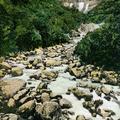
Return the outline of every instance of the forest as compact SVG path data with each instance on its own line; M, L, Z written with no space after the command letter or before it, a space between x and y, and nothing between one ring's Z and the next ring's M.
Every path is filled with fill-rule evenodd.
M0 55L5 55L11 52L16 52L24 50L30 50L36 48L40 46L45 47L65 42L69 41L68 40L68 36L67 34L71 31L69 30L77 28L84 19L83 14L74 9L71 9L63 7L58 0L1 0L0 3Z

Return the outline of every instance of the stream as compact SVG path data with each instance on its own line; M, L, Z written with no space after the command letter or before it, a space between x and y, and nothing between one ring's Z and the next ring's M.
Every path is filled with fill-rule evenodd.
M66 43L61 45L58 45L44 49L39 53L41 54L30 55L28 56L27 61L33 60L36 59L41 59L41 63L43 63L47 60L54 60L61 61L61 63L60 65L50 66L45 66L45 70L55 72L59 73L58 74L57 78L56 78L53 80L44 80L48 83L48 87L53 93L62 95L62 97L67 99L68 100L72 103L72 108L69 109L69 111L74 112L74 115L70 115L71 120L75 120L77 115L84 115L87 119L96 120L108 120L102 117L103 116L98 115L95 117L93 117L89 111L85 108L84 108L82 103L86 100L82 99L80 100L75 97L74 94L66 94L68 89L68 88L77 86L77 84L82 80L73 75L71 75L69 71L67 71L69 65L73 60L79 61L79 58L73 55L73 54L75 47L80 40L87 34L86 31L81 31L79 37L74 37L72 38L70 43ZM26 64L23 64L22 61L18 60L12 61L14 60L9 59L7 60L6 60L9 64L13 66L17 66L23 69L23 75L21 76L14 77L10 74L9 74L2 78L2 80L7 80L16 79L25 80L28 88L32 88L36 89L39 84L41 83L41 79L39 80L30 79L30 76L36 74L37 74L42 70L40 69L34 69L32 68L28 69L26 68ZM116 114L111 117L115 120L118 120L120 117L120 104L116 103L113 97L110 101L105 100L104 95L101 96L101 97L97 95L95 91L90 92L89 89L89 88L82 87L78 87L79 89L88 92L86 93L91 93L93 96L93 100L97 100L99 99L103 100L103 104L100 107L100 108L109 109L115 112L115 113ZM119 86L107 85L106 83L105 87L110 88L115 92L120 92L120 90ZM90 27L91 29L88 30L88 32L93 30L99 28L99 25L91 25L95 27ZM87 81L87 83L92 85L101 86L101 83L92 83L91 81ZM117 99L117 101L120 101L120 96L118 95L116 95ZM87 29L86 27L87 30L89 27L89 25ZM52 58L51 56L52 53Z

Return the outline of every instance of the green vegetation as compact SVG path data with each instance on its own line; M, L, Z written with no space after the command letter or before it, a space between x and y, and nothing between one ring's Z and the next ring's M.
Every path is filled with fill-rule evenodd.
M120 0L103 0L101 4L94 9L88 13L88 22L94 22L98 23L103 22L105 23L103 27L100 29L99 29L92 33L90 33L80 42L76 48L76 49L75 53L79 55L84 62L97 65L103 66L110 69L119 69L120 65Z
M77 11L77 10L65 8L57 1L59 0L0 0L0 55L4 55L10 52L13 52L19 50L28 50L33 49L36 47L41 46L45 47L63 42L67 42L68 38L66 34L70 32L71 29L75 29L84 19L83 14Z

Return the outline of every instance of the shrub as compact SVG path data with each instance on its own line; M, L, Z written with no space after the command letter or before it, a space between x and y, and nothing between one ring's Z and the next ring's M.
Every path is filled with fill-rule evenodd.
M107 0L107 4L106 1L103 1L102 6L99 6L92 11L90 12L94 15L91 20L94 18L95 21L99 21L98 17L99 18L102 18L102 21L100 22L105 22L104 26L101 28L92 33L90 33L80 42L76 48L76 49L75 53L79 55L83 62L84 62L97 65L103 66L110 69L119 69L120 65L120 28L120 13L117 11L120 11L120 6L119 6L120 0L114 1L115 0ZM101 17L101 14L98 13L101 11L102 11L102 16L104 16L104 18ZM111 3L111 2L115 1L114 2L114 4ZM96 15L98 16L96 20ZM119 7L116 7L117 4ZM112 6L110 5L112 4Z

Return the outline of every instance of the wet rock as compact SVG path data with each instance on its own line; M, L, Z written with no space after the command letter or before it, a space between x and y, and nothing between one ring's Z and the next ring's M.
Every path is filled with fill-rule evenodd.
M0 120L21 120L20 116L17 115L12 113L8 113L10 114L4 114L0 115Z
M49 94L52 92L50 89L41 89L41 91L40 89L38 93L41 94L45 92Z
M42 89L47 89L47 83L44 83L42 82L38 85L37 90L38 91L40 91Z
M2 93L7 97L11 97L20 90L24 87L25 87L26 84L25 81L21 80L3 80L5 81L0 81L0 88Z
M37 95L37 92L35 91L30 91L29 95L32 99L33 98Z
M71 91L78 99L84 98L87 102L88 101L92 100L93 96L92 94L82 91L84 90L80 90L77 88L72 88Z
M35 100L36 98L37 103L40 103L41 101L41 95L36 95Z
M24 65L28 65L30 63L27 61L22 61L20 62Z
M12 98L10 98L7 104L8 107L14 107L15 105L15 100Z
M35 110L37 119L43 120L42 112L43 110L43 105L40 103L36 105Z
M69 71L71 74L78 78L80 77L81 73L81 71L80 71L76 68L71 68Z
M4 77L5 75L5 74L1 69L0 71L0 78Z
M48 52L47 56L53 58L58 56L59 54L55 52Z
M87 73L90 72L90 73L95 69L94 65L89 65L91 64L85 66L85 68Z
M42 103L49 101L50 101L50 95L47 93L42 93L41 98Z
M37 55L39 55L43 54L43 48L36 48L35 51Z
M19 101L20 104L24 104L26 102L31 100L33 98L29 96L24 96L26 97L21 98Z
M41 68L39 69L43 70L45 69L45 68L43 64L42 63L38 63L35 67L37 69Z
M9 114L9 120L18 120L19 119L18 115L14 114L10 113L12 114Z
M97 70L91 72L92 81L95 82L100 82L101 78L100 80L101 74L101 72Z
M99 116L100 114L103 118L110 117L111 115L115 115L115 114L112 110L104 109L98 109L98 110Z
M94 100L96 101L91 101L83 102L83 107L85 107L88 111L89 109L89 112L93 115L91 116L96 117L97 113L97 108L104 103L103 102L102 100Z
M0 69L5 69L6 70L11 69L11 64L10 66L7 62L3 62L1 63L0 64Z
M29 55L35 55L35 51L31 51L30 50Z
M57 78L58 74L56 73L51 71L43 70L41 73L41 77L44 79L49 79L50 80L54 78Z
M61 100L60 98L59 104L60 102L60 106L64 109L67 109L72 108L72 103L68 100L64 98L62 98Z
M103 97L105 98L105 99L109 101L111 100L111 97L108 95L107 95Z
M14 76L19 76L23 75L23 70L19 67L13 67L11 71L13 77Z
M32 111L35 106L35 101L33 100L31 100L27 102L20 106L18 110L20 113L28 112Z
M32 64L28 64L26 67L26 69L32 69Z
M42 112L45 117L46 118L50 118L56 120L54 119L59 120L60 118L62 113L60 107L58 103L54 102L44 102L43 104L43 108Z
M32 64L34 66L36 66L39 62L40 64L41 60L36 58L36 60L35 58Z
M61 65L61 61L53 59L49 59L47 60L46 61L46 66L48 67L52 66L56 66Z
M117 85L118 81L118 74L113 71L104 71L104 75L106 80L106 83L114 85Z
M50 97L53 99L62 99L62 95L51 92Z
M71 64L68 69L68 70L70 73L71 74L78 78L83 77L86 75L85 68L85 66L78 67L72 67L71 69ZM76 66L76 64L74 65Z
M9 118L10 117L6 116L1 119L3 120L8 120Z
M99 96L101 96L102 93L100 87L99 87L95 89L96 94Z
M20 99L26 95L28 91L27 89L24 89L20 91L15 95L13 96L14 100L18 101Z
M72 37L76 37L80 36L80 33L74 30L72 30Z
M107 88L104 86L103 87L102 85L101 90L104 94L109 95L111 93L111 89Z
M4 57L0 57L0 63L4 62L5 60L5 58Z
M34 79L33 78L37 80L41 79L40 78L40 76L35 74L34 74L30 76L30 79Z
M94 102L95 108L97 108L101 105L103 104L103 100L98 99L100 100L95 100Z
M78 115L76 118L76 120L86 120L84 115Z
M67 59L63 59L62 64L68 64L68 60Z

